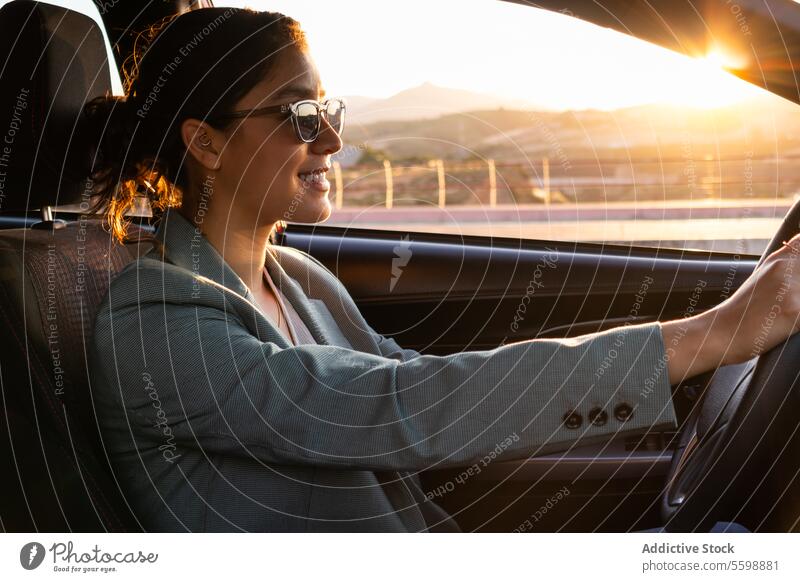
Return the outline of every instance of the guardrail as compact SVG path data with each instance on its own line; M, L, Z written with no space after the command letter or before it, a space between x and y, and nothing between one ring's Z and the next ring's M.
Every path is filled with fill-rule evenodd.
M800 155L780 156L750 156L695 159L685 158L582 159L570 161L568 168L546 157L523 163L508 163L490 159L469 162L434 159L419 163L405 164L384 160L381 166L357 166L343 167L337 162L333 163L334 182L333 203L338 210L346 206L382 206L388 209L401 205L428 204L443 208L451 205L478 204L493 208L503 204L548 206L562 204L705 199L720 200L756 198L793 198L800 190Z

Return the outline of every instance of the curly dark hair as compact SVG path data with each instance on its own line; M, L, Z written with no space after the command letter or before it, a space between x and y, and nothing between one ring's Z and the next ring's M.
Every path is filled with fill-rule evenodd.
M188 118L205 119L231 109L238 100L268 75L281 51L292 46L303 51L307 50L306 38L297 21L280 13L228 8L204 8L169 17L139 35L133 55L124 65L125 97L103 96L90 101L84 109L80 131L89 152L90 167L85 171L94 184L94 193L99 197L91 212L104 210L111 230L116 239L122 241L126 238L128 222L123 216L133 207L136 196L147 196L154 211L182 205L187 186L184 165L186 150L181 137L181 123ZM211 123L220 130L228 126L229 122Z

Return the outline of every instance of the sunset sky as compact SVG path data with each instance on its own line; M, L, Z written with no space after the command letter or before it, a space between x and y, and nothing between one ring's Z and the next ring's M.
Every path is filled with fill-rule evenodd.
M306 31L328 95L386 97L428 81L437 85L525 100L534 107L562 110L591 108L610 109L648 103L662 103L714 108L767 93L731 76L720 68L721 55L711 53L707 59L692 59L630 37L564 15L497 0L406 0L402 3L356 0L321 2L317 0L217 0L216 6L248 6L256 9L277 11L296 18ZM98 15L90 0L49 0L55 3Z
M438 85L523 99L534 105L552 109L593 108L607 109L654 102L710 107L729 104L763 92L719 69L719 55L713 54L706 60L692 59L609 30L564 15L495 0L408 0L398 3L339 0L335 3L306 0L225 0L215 5L248 6L257 9L278 11L298 19L309 36L312 51L329 94L385 97L427 81Z

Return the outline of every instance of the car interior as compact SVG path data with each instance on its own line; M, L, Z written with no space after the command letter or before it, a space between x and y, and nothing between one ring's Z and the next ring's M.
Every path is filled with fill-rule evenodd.
M74 135L83 104L120 83L120 67L132 50L132 33L170 13L211 4L178 0L141 4L120 0L110 8L97 1L101 22L73 10L43 2L16 0L0 6L0 108L7 147L0 146L0 389L2 393L0 421L0 531L137 532L144 529L126 500L105 451L90 395L87 360L94 315L116 273L149 249L147 244L115 244L101 216L85 214L91 200L91 183L75 171L84 162L75 158ZM496 348L501 344L533 338L576 336L620 325L682 317L690 304L697 312L721 302L753 272L760 258L756 255L592 243L457 235L290 223L279 234L275 243L307 251L331 269L346 286L370 325L402 346L435 355ZM426 491L442 491L436 498L465 531L509 532L561 490L569 493L559 501L559 511L546 513L530 529L537 532L623 532L665 525L669 531L699 531L713 521L737 521L753 531L797 531L800 527L798 341L792 341L753 361L687 380L674 392L679 431L629 434L605 443L522 460L494 463L450 492L446 487L462 470L433 468L421 475ZM698 23L687 16L689 2L595 2L544 1L529 9L561 11L673 49L687 50ZM771 18L752 16L751 26L782 27L784 59L800 45L800 10L780 10ZM793 71L777 68L751 80L796 103L800 97ZM532 295L524 318L511 328L520 299L541 265L547 265L546 283ZM414 253L391 291L389 286L398 244ZM770 247L798 232L800 209L794 206ZM153 231L154 216L133 216L132 234ZM658 24L653 15L660 10L667 22ZM115 49L110 62L105 37Z

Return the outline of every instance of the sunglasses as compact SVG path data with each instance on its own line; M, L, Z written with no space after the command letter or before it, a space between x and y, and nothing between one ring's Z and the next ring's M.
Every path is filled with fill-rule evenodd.
M342 135L345 118L345 104L343 100L334 98L320 103L314 100L303 100L292 103L265 107L244 111L237 111L209 116L209 120L216 119L220 120L227 119L246 118L253 115L281 114L290 116L297 136L302 142L309 143L314 142L318 137L322 126L321 118L323 114L336 133Z

